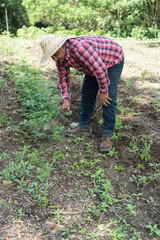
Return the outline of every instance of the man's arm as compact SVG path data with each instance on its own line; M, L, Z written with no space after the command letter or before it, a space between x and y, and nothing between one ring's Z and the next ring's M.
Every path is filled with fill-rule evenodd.
M63 100L64 101L69 101L69 102L71 101L70 92L70 68L64 66L64 65L57 62L56 64L57 66L59 80L59 84L61 93Z

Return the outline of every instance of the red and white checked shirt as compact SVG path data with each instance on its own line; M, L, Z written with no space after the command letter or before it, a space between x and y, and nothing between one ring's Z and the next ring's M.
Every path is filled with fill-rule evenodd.
M124 59L124 54L122 48L114 41L108 38L101 36L83 36L79 37L72 38L67 40L65 44L65 59L63 63L56 62L60 84L60 88L63 100L71 100L70 95L70 67L72 67L79 71L80 71L86 75L91 75L96 77L99 87L100 93L104 94L108 92L108 88L110 81L108 75L108 69L116 64L120 63Z

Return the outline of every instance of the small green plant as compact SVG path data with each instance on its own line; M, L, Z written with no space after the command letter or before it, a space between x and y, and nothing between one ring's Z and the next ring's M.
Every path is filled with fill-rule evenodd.
M95 193L98 193L101 197L103 200L103 212L108 205L112 204L117 201L116 200L115 196L112 194L113 188L113 186L110 179L106 179L104 173L104 169L99 167L97 167L97 171L93 174L91 176L92 180L93 179L95 187Z
M116 120L115 128L118 132L119 129L119 131L123 129L122 121L117 115Z
M145 167L141 164L139 162L136 168L143 169L145 169Z
M126 230L126 226L123 224L119 224L119 227L118 225L118 221L113 221L111 219L108 225L110 227L107 229L108 235L114 237L113 239L118 240L122 240L126 239L127 235Z
M129 78L129 79L125 81L126 87L128 90L130 88L134 80L132 79L134 78Z
M92 142L88 142L87 144L86 142L87 149L87 153L92 154L94 146Z
M121 132L116 132L118 133L113 133L112 137L110 138L113 140L115 140L123 138L125 135L125 134Z
M147 178L148 177L144 176L139 175L138 177L138 181L137 186L139 187L140 186L144 186L147 182Z
M144 72L142 72L141 76L141 80L144 84L145 81L145 77L149 74L148 70L144 70Z
M75 138L74 142L77 143L81 143L79 142L84 141L85 137L86 136L78 136L80 137L75 137Z
M47 162L43 168L37 168L37 172L39 173L37 177L40 181L40 182L47 181L48 181L50 177L53 170L53 164L48 163Z
M145 227L151 230L150 231L149 235L152 236L154 234L155 234L160 237L160 229L158 229L158 225L156 224L153 225L150 221L149 224Z
M60 231L62 231L62 237L66 237L64 238L62 238L62 240L67 239L65 238L70 239L74 239L73 235L71 234L77 233L77 230L73 228L72 224L69 222L68 225L69 223L69 227L68 228L64 228Z
M123 104L118 102L117 109L118 110L120 111L121 115L125 114L125 110L122 105Z
M11 117L9 120L9 118L5 112L1 120L2 123L7 126L8 125L10 120L11 120Z
M142 149L141 155L141 159L142 161L145 160L145 162L151 159L151 158L150 154L149 154L151 150L150 149L153 142L153 141L149 139L146 137L142 137L142 141L144 144L144 149Z
M92 205L94 206L89 207L88 212L91 216L98 217L100 217L100 208L98 206Z
M115 151L115 147L114 146L111 150L110 148L108 155L111 157L117 154L118 152L119 151Z
M137 176L135 174L135 172L134 172L129 179L129 181L136 183L137 186L138 181Z
M102 126L103 122L103 119L99 119L98 123Z
M134 155L138 153L139 153L139 145L138 147L139 144L137 139L133 138L134 139L130 142L129 147L130 145L129 154L130 155Z
M18 214L21 218L25 216L25 213L22 208L19 208L18 210Z
M127 204L127 209L129 210L129 214L130 213L135 216L136 216L136 209L135 211L136 206L134 206L131 204Z
M58 208L55 213L54 221L55 219L59 228L60 227L61 223L63 219L63 218L60 213L60 209Z
M122 165L118 165L116 166L115 166L114 170L119 172L123 171L123 166Z

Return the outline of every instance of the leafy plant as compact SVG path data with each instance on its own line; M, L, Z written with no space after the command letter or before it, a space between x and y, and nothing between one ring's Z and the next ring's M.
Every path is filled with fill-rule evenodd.
M136 206L134 206L131 204L127 204L127 208L132 215L136 216L136 211L135 210Z
M123 129L122 121L117 115L116 120L115 128L118 132L119 129L119 131Z
M123 171L123 166L122 165L119 165L115 166L114 170L119 172L122 171Z
M24 217L25 215L25 213L22 208L19 208L18 210L18 214L20 217Z
M151 144L152 146L153 141L145 137L142 137L142 142L143 140L144 146L146 148L142 149L141 156L141 157L142 162L143 160L148 161L150 158L151 160L151 158L150 154L149 154L151 150L150 151Z
M12 121L12 118L7 116L7 114L5 112L1 120L0 121L1 122L6 126Z
M67 238L68 239L74 239L72 235L72 234L77 232L77 230L76 229L68 228L63 228L62 231L62 237L66 237L61 240L63 240Z
M141 75L141 81L144 82L145 81L145 77L149 74L148 70L144 70L144 71Z
M130 155L134 154L132 155L134 155L138 153L139 153L139 145L138 147L139 144L137 139L133 138L134 139L130 142L129 147L130 145L129 154Z
M117 154L119 152L115 151L115 147L114 146L111 150L110 148L108 155L111 157Z
M148 235L153 236L151 235L155 234L160 237L160 229L156 228L159 226L156 224L152 225L152 224L150 221L149 223L146 227L146 228L150 229L150 234Z
M126 87L128 90L130 88L133 81L134 81L133 78L129 78L129 79L125 81Z

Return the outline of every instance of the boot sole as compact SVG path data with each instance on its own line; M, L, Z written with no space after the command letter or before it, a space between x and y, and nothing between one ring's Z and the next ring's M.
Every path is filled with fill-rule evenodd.
M100 152L107 152L112 149L112 145L110 148L106 149L99 149Z

